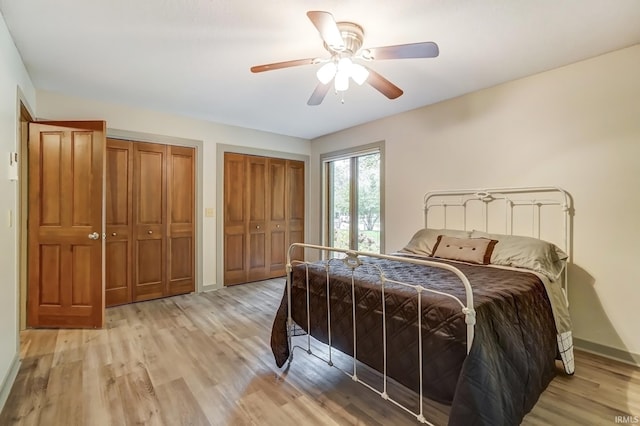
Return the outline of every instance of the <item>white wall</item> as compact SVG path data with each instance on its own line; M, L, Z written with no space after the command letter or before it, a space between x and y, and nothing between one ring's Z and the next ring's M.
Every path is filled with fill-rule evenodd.
M129 132L161 136L163 140L173 137L202 141L202 181L196 182L203 190L202 208L216 208L216 182L218 178L216 156L216 144L233 145L277 152L305 155L310 155L310 144L308 140L248 129L181 117L143 109L65 96L61 94L38 90L37 95L38 104L37 117L42 118L60 120L82 120L97 119L107 121L107 129L117 129L118 135ZM203 248L202 277L205 288L218 288L223 284L216 281L216 257L216 222L221 217L217 211L215 217L204 217L202 226Z
M430 106L366 124L312 140L311 177L312 191L319 186L319 155L325 152L382 140L386 140L386 252L401 248L422 224L422 196L426 191L440 189L518 186L561 186L573 196L575 208L574 227L574 263L570 270L570 300L575 336L594 347L640 354L640 335L637 331L640 289L640 79L640 44L632 47ZM312 235L318 235L318 200L311 197Z
M6 26L4 19L0 13L0 255L0 332L0 410L4 403L18 365L19 344L18 327L19 270L18 265L18 223L15 218L18 213L18 183L8 179L9 152L18 152L20 146L18 129L19 111L18 92L29 109L36 107L35 90ZM12 224L8 221L12 216Z

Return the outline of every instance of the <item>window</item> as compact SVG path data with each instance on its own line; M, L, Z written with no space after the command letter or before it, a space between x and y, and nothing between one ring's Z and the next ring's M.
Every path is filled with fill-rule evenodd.
M379 253L384 251L383 217L383 142L344 151L325 154L321 157L324 184L323 215L324 244L332 247Z

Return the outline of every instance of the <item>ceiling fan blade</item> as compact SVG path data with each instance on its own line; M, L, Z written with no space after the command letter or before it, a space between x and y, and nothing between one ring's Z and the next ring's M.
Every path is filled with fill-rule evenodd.
M339 51L344 50L345 46L344 41L333 16L331 13L322 11L310 11L306 14L317 29L322 39L331 49Z
M305 65L309 65L317 63L319 61L315 58L310 58L306 59L300 59L274 63L254 66L250 68L251 72L256 73L285 68L298 66Z
M313 106L320 105L331 87L331 82L327 83L329 84L318 83L314 91L310 97L307 103L308 105Z
M437 57L439 54L439 49L436 43L430 42L422 42L420 43L416 43L381 47L364 49L362 54L363 58L375 60L394 59L417 58L428 58Z
M366 81L369 84L388 98L391 99L395 99L402 95L403 91L385 78L376 72L367 67L369 75Z

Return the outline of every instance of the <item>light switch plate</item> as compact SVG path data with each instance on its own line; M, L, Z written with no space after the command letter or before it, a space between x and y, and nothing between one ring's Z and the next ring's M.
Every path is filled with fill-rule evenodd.
M18 157L16 152L11 152L10 155L8 173L8 177L10 181L17 181L18 179Z
M213 217L215 216L215 212L214 208L205 208L205 217Z

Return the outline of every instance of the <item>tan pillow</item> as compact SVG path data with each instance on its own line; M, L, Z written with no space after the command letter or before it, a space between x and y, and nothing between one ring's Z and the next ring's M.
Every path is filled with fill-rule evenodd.
M491 234L474 230L471 235L472 238L490 238L498 241L493 251L491 258L491 264L529 269L543 274L552 280L558 279L565 265L565 260L569 256L553 244L546 241L530 237L498 234Z
M497 241L485 238L459 238L440 235L437 239L433 252L434 257L468 262L480 264L489 264L492 252Z
M468 238L470 235L470 231L455 230L449 229L437 229L425 228L416 232L409 242L400 252L420 255L431 256L438 237L440 235L450 236L462 238Z

